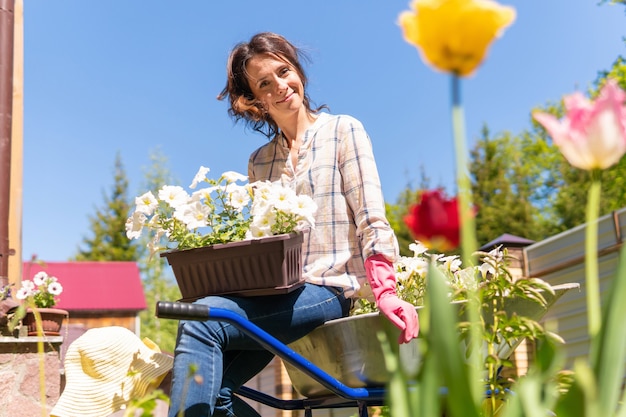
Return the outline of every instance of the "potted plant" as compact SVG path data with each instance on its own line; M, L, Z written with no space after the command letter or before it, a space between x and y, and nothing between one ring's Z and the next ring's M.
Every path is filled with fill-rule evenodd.
M151 235L149 246L151 253L160 253L171 265L184 300L188 301L212 294L237 293L243 295L259 295L290 291L302 285L301 247L303 240L303 232L315 226L313 215L318 207L309 196L296 194L293 190L265 181L246 183L248 177L232 171L224 172L217 180L206 178L210 168L200 167L189 188L196 191L188 192L181 186L164 185L156 194L149 191L135 198L136 207L126 224L127 236L131 239L139 238L146 229ZM201 183L209 186L195 190Z
M0 335L11 335L13 330L9 328L9 322L10 318L14 315L17 308L19 304L12 298L12 290L13 284L8 284L0 287Z
M560 340L559 336L544 329L539 322L548 310L564 293L573 288L577 288L579 284L566 284L554 287L537 278L513 277L509 270L510 258L506 250L497 248L489 252L476 252L480 264L463 268L458 256L447 256L429 253L426 247L417 241L409 246L414 253L413 257L400 257L396 263L397 291L399 297L415 305L418 310L422 308L426 294L429 267L434 266L443 276L448 287L448 300L456 306L460 321L460 342L469 355L469 349L464 339L467 328L465 306L470 294L478 293L482 308L481 325L483 342L482 357L485 384L494 392L503 392L509 381L500 378L499 369L512 365L508 358L525 337L532 340L542 337L547 337ZM358 299L349 317L329 322L293 343L290 347L342 382L352 387L383 386L389 381L389 373L386 368L383 349L376 334L385 330L384 321L380 319L375 303L364 299ZM408 344L397 346L399 357L408 374L416 375L422 362L423 342L419 337ZM296 390L306 397L314 397L328 394L328 390L321 385L287 363L287 370ZM390 326L387 331L398 333L394 327Z
M58 296L62 293L63 288L57 278L48 274L44 271L40 271L34 275L32 280L22 280L21 286L16 292L15 297L22 301L16 312L14 320L22 319L22 323L27 329L29 336L34 336L38 334L38 322L40 323L43 334L50 336L58 336L63 322L70 314L65 310L54 308L59 300Z

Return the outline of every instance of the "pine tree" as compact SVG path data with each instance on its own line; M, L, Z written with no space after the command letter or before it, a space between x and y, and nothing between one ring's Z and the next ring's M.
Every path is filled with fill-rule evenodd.
M114 183L109 195L104 194L104 205L96 210L95 214L89 217L91 235L83 238L82 244L73 260L80 261L135 261L137 254L137 246L126 237L125 224L129 215L130 207L128 199L128 182L122 161L119 151L116 155L114 170Z
M470 161L470 171L472 183L473 201L477 209L476 216L477 237L479 245L483 245L503 234L508 233L534 240L543 239L550 228L549 222L542 210L555 192L554 183L550 175L546 175L550 168L553 159L557 157L557 150L549 147L545 142L538 141L526 132L519 135L513 135L507 132L491 137L488 129L485 125L480 138L471 152Z
M408 214L409 209L412 205L417 203L420 191L429 189L431 181L427 175L423 166L420 166L420 179L419 184L416 188L409 182L406 187L397 198L395 204L386 203L386 216L396 236L399 245L400 255L405 256L413 256L413 252L409 249L409 245L415 241L404 221L404 217Z

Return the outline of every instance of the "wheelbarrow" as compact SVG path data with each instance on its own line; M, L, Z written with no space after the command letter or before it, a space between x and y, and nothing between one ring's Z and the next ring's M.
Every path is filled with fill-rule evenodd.
M344 408L354 407L358 409L358 417L368 417L368 407L383 405L385 394L385 386L350 387L329 374L297 352L251 322L239 315L228 310L219 308L212 308L208 306L183 302L174 302L158 301L156 307L156 316L159 318L181 320L195 320L199 321L214 320L227 322L233 325L256 341L264 348L281 358L284 362L310 378L326 389L328 394L307 398L283 400L245 386L241 387L236 393L241 396L276 409L285 410L304 410L304 417L312 417L312 410L317 409Z
M284 344L271 335L241 316L228 310L184 302L157 302L156 317L180 320L215 320L228 322L240 329L266 349L282 359L295 389L305 398L286 400L277 398L244 386L237 391L238 395L279 410L304 410L305 417L312 417L312 410L357 407L359 417L368 417L368 406L383 406L388 378L380 344L374 336L382 327L378 312L333 320L316 329L308 335L289 345ZM514 312L539 321L554 303L570 289L579 288L578 284L569 283L553 286L554 294L544 294L548 305L543 306L530 300L513 298L507 301L505 308L509 314ZM420 351L421 339L417 338L410 342L399 346L400 362L415 371L421 362ZM508 358L518 344L502 343L497 352L501 358ZM447 391L442 387L442 396ZM486 396L492 394L487 390Z

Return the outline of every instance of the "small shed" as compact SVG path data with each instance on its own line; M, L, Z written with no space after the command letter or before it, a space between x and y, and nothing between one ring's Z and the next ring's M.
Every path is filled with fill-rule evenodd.
M66 344L70 342L90 328L110 326L122 326L140 335L139 312L147 308L138 266L135 262L89 261L83 262L46 262L42 263L24 262L23 267L23 279L31 279L37 272L44 271L48 274L56 277L64 289L59 297L59 303L54 307L69 311L69 327L62 330L62 335L66 336Z
M536 242L535 241L511 234L506 233L480 247L479 250L484 252L488 252L499 247L506 249L510 258L509 261L509 270L516 278L522 276L524 271L526 261L524 248Z

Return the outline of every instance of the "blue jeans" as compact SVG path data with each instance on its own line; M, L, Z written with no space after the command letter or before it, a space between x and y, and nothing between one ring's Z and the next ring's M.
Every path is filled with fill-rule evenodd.
M260 415L243 401L233 394L237 389L262 370L272 359L274 355L266 350L231 324L211 320L207 321L180 321L173 370L169 417L176 417L182 408L185 417L216 416L235 417L260 417ZM243 316L287 345L304 336L326 321L346 316L349 311L350 303L337 288L306 284L290 293L272 296L250 297L222 296L211 296L195 301L213 307L227 309ZM195 371L189 371L195 366Z

